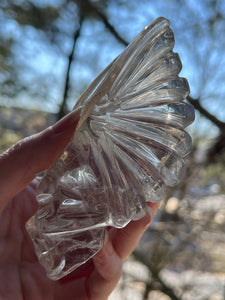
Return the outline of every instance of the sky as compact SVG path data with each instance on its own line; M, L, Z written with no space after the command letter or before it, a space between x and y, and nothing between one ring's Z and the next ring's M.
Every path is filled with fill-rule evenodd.
M212 37L208 35L207 20L213 17L214 12L209 5L211 0L201 1L180 1L184 4L178 6L176 0L158 1L138 1L110 0L106 11L110 22L120 34L124 38L129 42L149 23L159 16L167 17L170 21L176 40L174 51L178 52L181 58L183 68L180 75L188 79L191 90L191 96L201 99L207 109L218 116L221 120L225 120L225 116L223 107L225 87L223 83L225 76L225 71L223 67L225 60L224 48L225 44L223 22L215 27L215 33L212 33ZM39 92L38 97L34 92L32 96L25 91L13 99L0 97L0 105L13 105L41 109L56 113L62 99L67 63L67 57L72 45L72 36L76 23L74 16L75 8L72 4L69 8L63 10L55 25L59 30L57 43L53 43L41 30L36 30L29 26L20 27L12 18L4 22L4 30L0 33L6 36L13 35L16 41L13 50L16 55L16 63L21 67L21 78L28 86L32 86L34 90ZM94 19L84 21L75 52L75 60L72 65L70 77L71 89L70 87L69 107L72 108L80 95L96 76L118 55L124 50L124 46L110 35L102 22ZM32 1L42 7L48 4L60 5L64 0L50 1ZM202 119L202 129L210 130L216 134L216 129ZM224 14L225 6L224 1L219 1L216 10Z

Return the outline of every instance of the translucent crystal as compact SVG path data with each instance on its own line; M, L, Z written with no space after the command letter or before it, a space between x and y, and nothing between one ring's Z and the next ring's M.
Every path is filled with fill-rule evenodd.
M49 278L56 280L66 275L88 260L101 249L105 227L110 226L119 228L124 227L129 221L139 219L146 214L146 201L157 202L165 197L166 187L176 185L182 178L185 164L183 158L191 150L191 138L183 129L194 120L194 112L192 107L183 101L189 93L189 87L186 79L177 77L182 67L178 54L173 53L174 41L173 33L169 26L169 21L163 18L158 18L143 30L124 52L109 65L90 86L77 103L75 107L82 106L81 117L76 131L72 140L58 161L46 173L40 184L37 193L39 208L35 215L27 222L27 229L34 243L36 253Z

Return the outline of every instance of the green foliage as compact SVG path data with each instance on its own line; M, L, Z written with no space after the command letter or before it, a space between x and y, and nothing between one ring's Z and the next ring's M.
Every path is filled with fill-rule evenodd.
M16 133L15 132L14 130L6 129L0 129L0 141L1 139L0 148L0 153L4 152L6 150L18 141L21 137L21 136Z
M45 30L49 30L52 26L52 23L58 18L59 14L59 12L57 8L50 6L44 7L39 7L31 3L28 5L21 6L17 5L12 6L12 11L16 11L16 15L15 20L21 25L28 25L32 26L37 29Z
M0 153L4 151L14 144L20 139L38 132L53 124L56 119L55 115L46 112L35 110L31 110L13 107L12 108L8 107L0 107L0 125L1 123L0 132Z

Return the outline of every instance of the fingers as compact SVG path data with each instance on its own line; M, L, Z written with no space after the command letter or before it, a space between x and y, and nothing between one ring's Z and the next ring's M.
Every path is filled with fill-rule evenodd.
M56 289L55 298L53 299L69 299L78 300L82 299L93 300L106 300L116 286L120 278L122 270L122 261L114 250L111 240L109 237L108 233L106 233L103 247L93 258L92 260L85 264L83 271L83 276L85 277L80 277L79 274L75 274L74 280L62 280L58 281L55 285Z
M106 300L116 286L120 278L122 271L122 262L120 258L113 248L112 242L107 231L106 231L104 244L103 247L93 258L95 269L91 275L86 281L85 288L86 294L88 299L95 300Z
M128 224L125 228L121 229L111 229L110 235L106 230L106 236L103 247L93 258L95 270L87 280L85 285L86 293L88 299L97 300L106 300L110 294L116 286L120 278L122 270L122 262L136 247L140 239L145 231L153 220L157 210L159 204L148 203L149 209L145 216L141 219L137 221L133 221Z
M76 281L68 280L62 280L57 283L56 295L56 299L61 299L69 295L73 295L73 299L102 300L107 300L112 291L114 290L120 278L122 270L122 261L133 251L144 232L152 221L156 213L159 204L147 203L150 208L145 216L139 220L130 222L124 229L111 229L109 233L106 230L106 233L103 247L92 259L89 263L89 268L83 274L84 277L75 275Z
M121 229L115 229L113 228L111 232L111 237L113 245L113 246L119 257L123 260L129 255L131 254L136 247L140 239L150 224L153 220L153 219L156 214L159 204L160 203L148 203L148 211L145 216L141 219L137 221L131 221L125 228Z
M39 133L20 141L0 156L0 196L1 194L0 211L1 211L8 201L27 186L39 172L44 170L51 166L61 154L73 135L74 131L79 120L80 108L74 111L58 122L54 125Z

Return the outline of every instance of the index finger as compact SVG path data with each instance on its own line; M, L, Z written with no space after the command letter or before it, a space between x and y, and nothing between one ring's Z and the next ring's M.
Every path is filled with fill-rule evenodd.
M39 133L24 139L18 142L12 147L2 154L0 156L0 193L1 197L0 206L0 212L8 201L25 188L33 179L40 172L46 169L52 165L60 155L70 140L74 132L79 119L80 109L77 109L58 122L53 126L50 127Z

